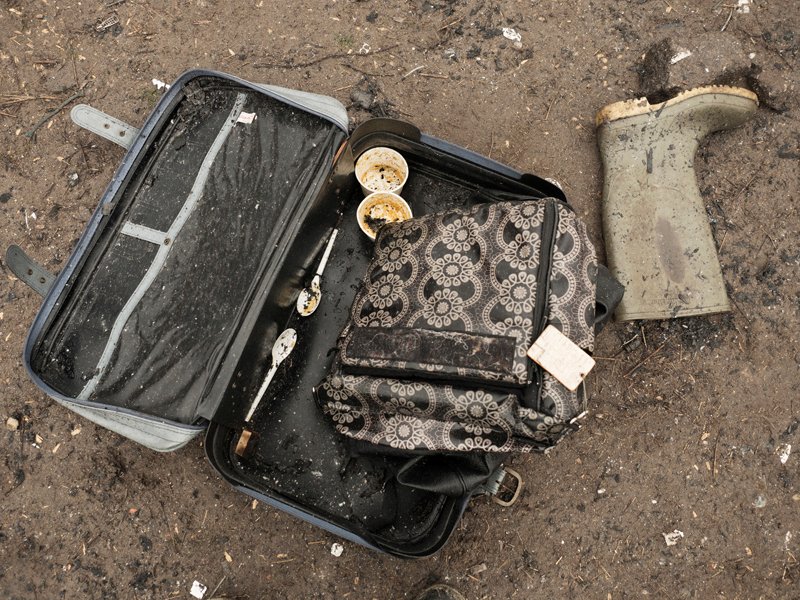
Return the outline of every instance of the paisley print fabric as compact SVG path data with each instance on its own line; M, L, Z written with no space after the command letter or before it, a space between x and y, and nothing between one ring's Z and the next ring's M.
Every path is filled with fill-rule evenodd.
M354 301L350 320L341 335L333 371L315 390L318 403L339 433L360 440L405 451L498 452L542 450L556 443L572 426L570 422L583 408L581 399L527 359L526 351L547 323L554 325L587 351L592 351L596 268L595 253L583 226L566 206L551 199L479 205L468 211L448 211L385 226L378 233L374 257Z
M513 348L528 348L533 342L536 297L545 202L519 204L499 203L478 205L468 212L454 210L382 227L376 240L375 255L353 304L351 315L352 325L340 347L342 364L346 367L376 368L387 353L379 352L373 357L366 356L363 348L358 352L352 352L354 330L362 327L411 328L422 338L426 332L447 331L515 338ZM480 380L496 381L519 386L528 385L532 371L527 358L513 349L509 350L509 370L481 368L481 364L459 367L439 361L429 352L419 356L419 344L408 344L407 359L395 358L392 370L439 372ZM466 353L479 356L488 346L476 341L465 349ZM467 344L463 337L451 342ZM496 357L491 357L492 364L500 364Z

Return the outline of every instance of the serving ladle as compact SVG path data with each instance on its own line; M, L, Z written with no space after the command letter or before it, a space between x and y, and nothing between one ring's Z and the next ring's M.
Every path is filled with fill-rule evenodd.
M296 306L297 311L300 316L305 317L309 316L314 313L320 303L322 292L320 285L321 277L328 261L332 248L338 233L338 229L334 229L331 234L326 247L315 274L309 286L303 289L298 296Z

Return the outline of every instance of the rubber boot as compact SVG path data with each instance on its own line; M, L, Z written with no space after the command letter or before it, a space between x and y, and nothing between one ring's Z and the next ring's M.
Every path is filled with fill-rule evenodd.
M758 103L755 93L739 88L713 86L693 89L663 103L650 105L645 98L613 103L597 113L598 141L604 167L603 222L608 262L612 274L627 288L615 314L617 320L659 319L724 312L730 308L713 237L696 181L694 159L699 142L711 132L736 127L744 122L755 112Z

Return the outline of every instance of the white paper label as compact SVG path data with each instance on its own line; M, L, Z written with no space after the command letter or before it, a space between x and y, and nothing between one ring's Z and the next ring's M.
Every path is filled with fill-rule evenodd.
M561 383L572 392L577 388L595 365L594 359L554 326L549 325L529 349L527 353L529 357L557 379Z
M256 117L256 113L241 112L238 118L237 123L252 124Z

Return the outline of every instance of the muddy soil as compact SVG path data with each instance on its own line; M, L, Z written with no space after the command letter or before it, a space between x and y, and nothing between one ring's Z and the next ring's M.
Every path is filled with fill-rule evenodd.
M122 149L72 125L67 112L74 102L86 102L139 126L161 94L151 79L170 81L189 67L209 67L253 80L327 94L347 104L353 124L384 114L412 121L423 130L528 172L560 180L602 253L600 210L602 177L593 114L607 103L641 94L657 97L708 82L744 84L758 93L762 104L752 121L735 130L709 136L694 161L734 309L724 316L610 325L598 340L598 366L591 378L590 412L583 429L548 454L516 457L511 463L526 479L521 501L509 509L476 498L448 545L435 557L410 562L386 557L347 542L340 558L329 552L337 537L234 492L208 465L199 441L173 454L157 454L98 427L53 403L29 381L21 360L22 342L42 299L0 266L0 474L0 596L16 599L83 598L187 599L194 579L210 587L206 598L412 598L430 582L448 582L469 598L800 598L800 298L798 294L800 166L799 69L800 10L793 0L740 2L748 11L721 2L502 0L227 2L211 0L4 0L0 2L0 230L2 245L19 244L52 272L61 269L123 154ZM663 56L688 49L690 57L665 66ZM66 102L65 108L29 135L42 118ZM521 34L520 45L504 36L506 26ZM674 546L663 535L677 530Z

